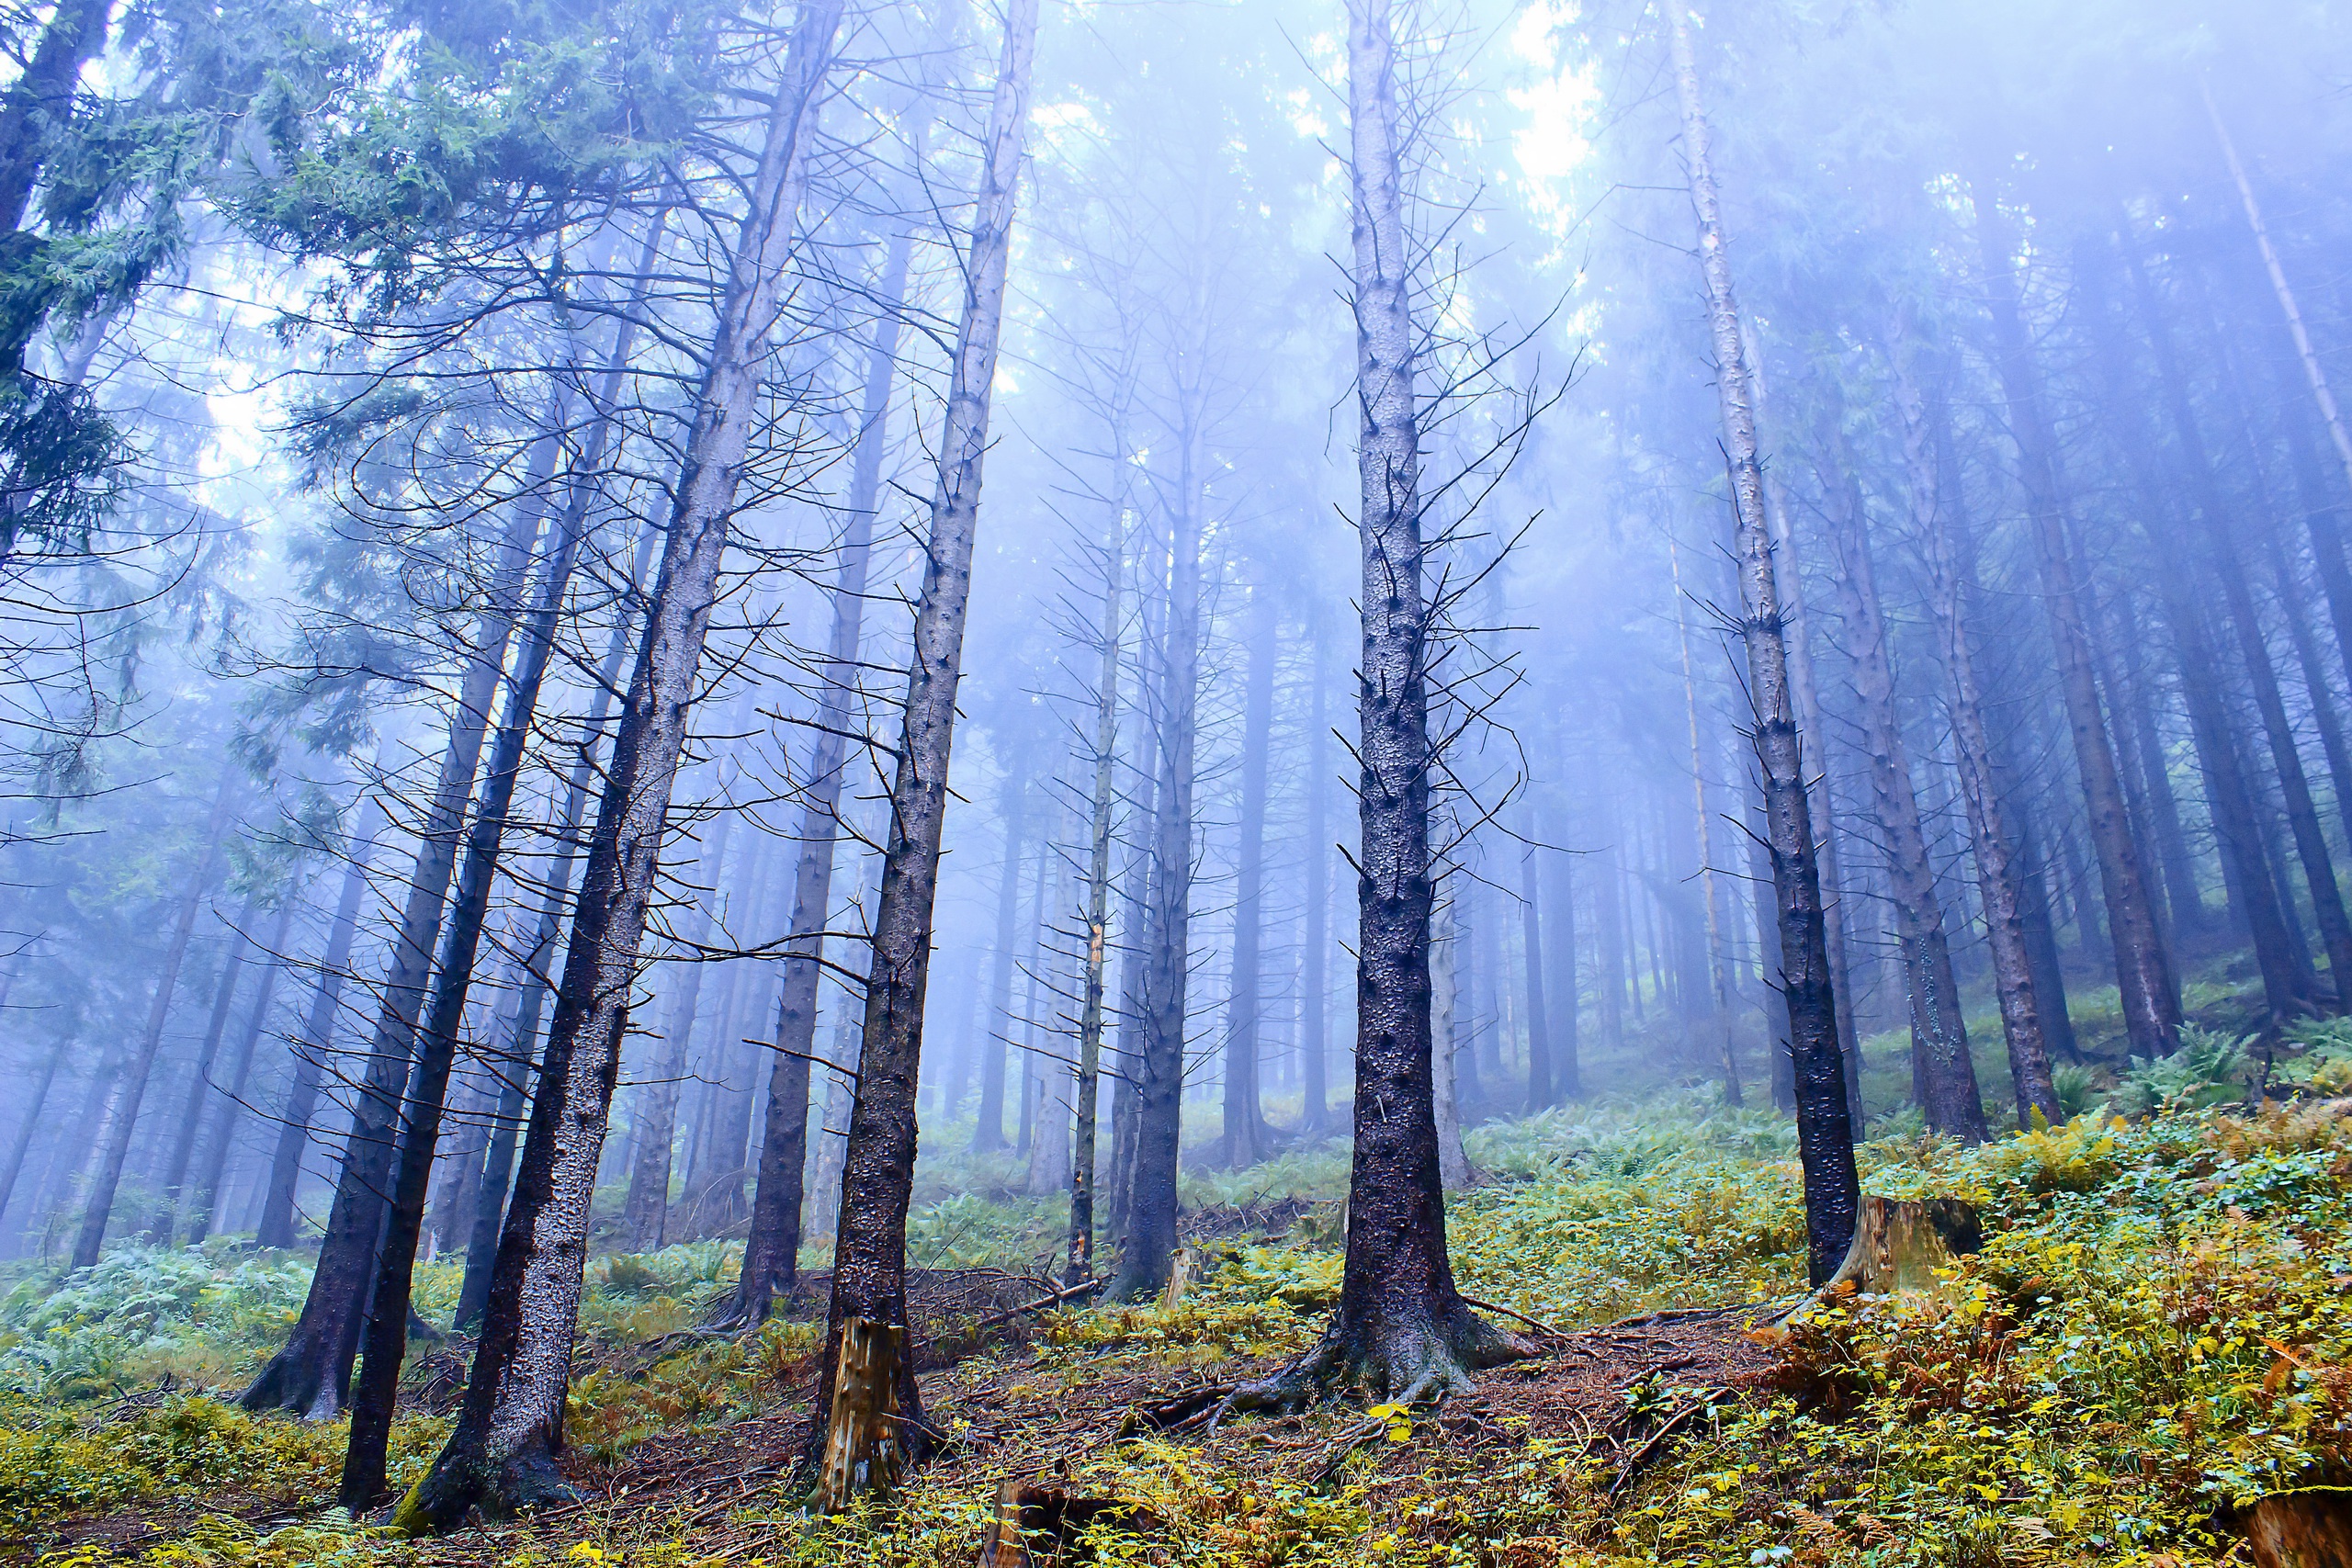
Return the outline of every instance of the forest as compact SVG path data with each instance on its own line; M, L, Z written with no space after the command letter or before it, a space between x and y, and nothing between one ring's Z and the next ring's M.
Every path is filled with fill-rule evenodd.
M785 1564L1423 1568L2352 1568L2352 7L2278 0L0 0L0 1562L62 1568L785 1568Z

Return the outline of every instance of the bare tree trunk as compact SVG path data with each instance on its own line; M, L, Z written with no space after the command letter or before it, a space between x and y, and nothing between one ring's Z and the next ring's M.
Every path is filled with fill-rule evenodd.
M1901 726L1885 615L1880 600L1861 501L1846 448L1838 409L1825 437L1828 465L1821 473L1826 517L1840 569L1837 579L1878 822L1882 832L1922 1096L1919 1102L1929 1131L1980 1144L1988 1136L1981 1094L1969 1048L1958 981L1952 968L1943 914ZM1934 479L1923 432L1916 439L1906 433L1908 468L1916 516L1933 517L1935 494L1917 488Z
M1847 1073L1839 1036L1801 749L1788 679L1787 654L1743 339L1724 241L1690 36L1690 17L1682 0L1671 0L1671 33L1686 159L1697 223L1736 522L1736 546L1742 598L1739 627L1745 649L1781 940L1783 991L1789 1012L1811 1271L1816 1281L1834 1272L1850 1240L1859 1200Z
M1261 955L1263 932L1264 827L1276 643L1275 615L1270 585L1262 582L1253 587L1245 638L1249 646L1249 666L1244 690L1243 740L1230 1002L1226 1032L1223 1132L1220 1144L1219 1162L1236 1169L1270 1158L1277 1140L1261 1114L1260 1028L1263 1005Z
M1435 1121L1441 1180L1444 1191L1465 1190L1476 1179L1461 1138L1459 1064L1468 1043L1463 1023L1463 998L1457 981L1459 938L1450 902L1442 901L1433 919L1430 962L1431 1065L1432 1107Z
M188 1244L200 1245L213 1229L216 1205L254 1056L284 964L286 943L297 898L290 889L282 899L271 935L265 945L262 981L237 1048L225 1089L213 1086L218 1097L206 1113L197 1179L188 1210Z
M930 1448L910 1359L898 1359L890 1390L842 1382L843 1338L854 1322L905 1330L905 1227L913 1174L923 1004L975 537L1037 26L1037 0L1009 0L1000 70L983 148L984 170L966 258L967 295L948 391L923 583L918 605L885 859L875 918L857 1090L851 1111L826 1342L815 1409L828 1419L812 1423L805 1466L815 1473L825 1452L845 1442L854 1449L889 1443L913 1460ZM838 1511L866 1483L852 1472L844 1487L827 1484L818 1506ZM866 1472L880 1490L888 1490L889 1465Z
M113 1204L182 966L198 913L220 866L239 779L233 766L221 782L205 828L197 872L183 897L157 975L148 1021L139 1043L119 1068L97 1139L95 1170L84 1208L71 1266L86 1269L96 1264Z
M2044 414L2022 310L2007 223L1999 212L1994 186L1981 179L1973 182L1979 241L1999 372L2030 513L2040 578L2099 874L2129 1041L2143 1055L2170 1052L2181 1017L2178 993L2148 893L2098 693L2089 637L2071 550L2054 446Z
M1398 56L1388 0L1351 0L1347 9L1353 297L1358 396L1362 626L1358 996L1354 1134L1341 1293L1319 1345L1287 1371L1235 1394L1236 1406L1296 1407L1337 1378L1364 1384L1380 1399L1416 1404L1470 1388L1470 1371L1523 1353L1525 1347L1476 1315L1457 1292L1446 1247L1442 1163L1434 1098L1430 949L1435 893L1430 841L1432 755L1428 722L1431 607L1422 526L1411 268L1400 150Z
M1082 973L1066 1283L1075 1286L1093 1279L1097 1133L1100 1066L1105 1020L1105 970L1109 947L1110 898L1119 719L1119 682L1123 624L1122 592L1126 557L1124 495L1114 495L1103 554L1103 604L1097 633L1101 660L1096 677L1096 706L1086 897L1086 939Z
M388 824L381 800L372 797L360 807L365 826L346 845L344 877L327 941L319 964L319 979L304 1028L294 1043L292 1077L286 1104L281 1112L266 1192L255 1236L256 1247L284 1248L294 1246L294 1204L304 1155L309 1145L326 1059L332 1049L343 986L347 974L361 902L368 890L368 870L378 839Z
M801 1244L810 1081L825 929L831 898L839 818L875 518L880 502L890 394L900 333L912 233L902 228L890 239L878 289L881 310L867 360L841 560L798 840L791 928L797 943L786 958L745 1258L736 1291L713 1322L732 1327L764 1321L775 1292L793 1283Z
M1960 773L2019 1125L2030 1131L2036 1111L2052 1126L2063 1120L2055 1091L2025 926L2014 851L1994 773L1983 697L1962 598L1965 586L1952 539L1965 529L1956 484L1950 484L1936 445L1938 434L1902 342L1895 345L1897 410L1902 422L1909 498L1930 578L1931 605L1948 682L1956 763Z
M0 1215L5 1213L25 1164L35 1134L43 1124L43 1112L60 1066L74 1036L70 1033L61 1034L51 1047L40 1069L8 1153L5 1172L0 1174Z
M1563 1024L1555 1054L1553 1104L1582 1099L1579 1015L1580 998L1574 886L1568 852L1550 844L1540 851L1545 894L1544 919L1547 969L1546 994L1551 999L1553 1013ZM1538 823L1559 831L1559 816L1539 817Z
M1327 964L1330 845L1328 804L1330 766L1328 743L1329 732L1325 699L1327 666L1323 617L1311 611L1312 667L1310 679L1304 951L1302 967L1302 1035L1304 1100L1300 1131L1316 1134L1330 1126Z
M1019 904L1025 852L1027 773L1025 761L1017 761L1000 792L1000 812L1004 827L992 984L990 1018L995 1021L982 1047L981 1087L972 1153L997 1153L1008 1147L1003 1134L1004 1096L1012 1012L1012 986L1020 929Z
M343 1411L382 1233L385 1194L391 1185L401 1105L413 1068L416 1034L495 690L503 671L536 537L546 509L540 498L552 472L557 442L548 435L536 444L527 500L514 506L450 719L439 772L423 824L373 1035L319 1256L301 1314L282 1347L239 1398L246 1410L285 1410L310 1419L328 1419Z
M786 270L792 254L816 107L831 66L842 0L816 0L799 12L741 230L679 478L645 636L623 708L582 881L517 1183L503 1227L481 1338L456 1427L432 1470L399 1506L395 1523L410 1533L451 1529L477 1506L500 1511L570 1492L553 1465L562 1437L593 1192L672 793L684 740Z
M673 989L661 1052L654 1066L654 1081L644 1087L623 1217L625 1249L635 1253L659 1249L665 1242L677 1108L687 1063L687 1046L695 1027L707 965L696 957L689 959L687 971ZM711 903L719 897L727 867L727 845L733 815L721 815L700 858L710 889L699 901L685 940L696 950L707 946L713 925Z
M202 1121L202 1110L212 1091L212 1073L251 943L254 900L247 896L232 919L231 946L215 983L213 1002L205 1032L192 1066L187 1090L177 1102L185 1113L175 1118L160 1200L145 1231L149 1244L169 1246L177 1226L181 1193Z
M1687 730L1693 788L1695 851L1704 901L1705 961L1712 987L1712 1013L1707 1028L1718 1035L1725 1104L1736 1108L1745 1102L1732 1032L1729 1003L1718 958L1723 942L1708 837L1711 819L1707 796L1705 759L1702 740L1698 703L1679 560L1679 546L1669 533L1668 539L1670 573L1675 595L1679 656L1685 694ZM1534 929L1531 920L1528 937L1531 976L1534 973Z

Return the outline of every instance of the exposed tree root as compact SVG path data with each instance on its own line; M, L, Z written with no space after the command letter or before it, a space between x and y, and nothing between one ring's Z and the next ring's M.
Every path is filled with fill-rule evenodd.
M529 1510L568 1506L582 1501L579 1494L563 1477L550 1451L536 1441L501 1459L479 1446L462 1453L445 1453L429 1472L395 1506L390 1522L400 1532L412 1536L440 1534L460 1528L477 1514L491 1519L504 1519Z
M1439 1404L1451 1396L1474 1393L1472 1372L1541 1354L1539 1345L1496 1327L1457 1303L1451 1311L1414 1315L1413 1320L1351 1323L1344 1309L1311 1351L1270 1378L1240 1385L1227 1396L1209 1424L1213 1429L1230 1415L1241 1413L1295 1414L1337 1394L1342 1387L1359 1388L1376 1401L1416 1407Z

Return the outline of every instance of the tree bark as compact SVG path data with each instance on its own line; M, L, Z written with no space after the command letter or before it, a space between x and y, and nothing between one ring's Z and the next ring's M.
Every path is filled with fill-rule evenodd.
M1862 502L1846 447L1838 407L1825 435L1824 508L1839 569L1837 579L1873 798L1889 879L1925 1120L1929 1131L1978 1144L1988 1136L1981 1094L1969 1048L1962 1005L1901 723L1886 619L1878 591ZM1917 487L1934 478L1925 442L1906 433L1906 463L1916 516L1932 517L1935 502L1932 491L1923 499Z
M1302 957L1302 1074L1304 1089L1301 1132L1320 1133L1332 1123L1329 1103L1327 953L1329 895L1329 726L1326 710L1326 668L1324 623L1320 615L1311 613L1311 665L1306 838L1304 950Z
M1554 1055L1553 1104L1582 1100L1579 1014L1580 993L1574 886L1569 852L1560 848L1547 846L1539 852L1545 887L1544 931L1546 945L1546 992L1555 1015L1563 1024ZM1547 820L1557 824L1556 815Z
M1253 587L1245 634L1250 657L1243 700L1243 741L1230 999L1226 1032L1223 1123L1218 1162L1234 1169L1256 1164L1271 1156L1277 1139L1261 1113L1260 1042L1263 982L1261 961L1263 929L1264 834L1276 641L1275 614L1270 586L1262 582Z
M367 892L368 863L388 820L380 799L371 796L360 808L365 825L347 843L344 875L307 1020L292 1048L293 1073L279 1124L255 1244L259 1247L288 1248L295 1245L294 1209L302 1159L309 1146L326 1057L332 1053L342 988L347 975L360 904Z
M97 1140L96 1163L70 1266L79 1269L96 1264L126 1159L194 926L220 863L239 777L232 767L220 784L205 829L198 869L180 905L156 978L148 1021L139 1043L119 1069Z
M1000 792L1000 814L1005 823L993 961L991 1019L995 1021L982 1046L981 1087L972 1153L999 1153L1009 1146L1003 1135L1004 1095L1012 1014L1012 987L1020 928L1019 902L1025 852L1027 769L1025 749Z
M1541 884L1541 823L1531 805L1525 815L1525 826L1520 852L1521 937L1525 958L1524 992L1527 1019L1528 1072L1527 1107L1531 1116L1553 1106L1558 1098L1549 1026L1543 939L1544 925ZM1726 1037L1725 1053L1732 1103L1737 1103L1736 1067L1731 1061L1729 1042Z
M1720 923L1713 871L1708 851L1709 812L1697 694L1679 562L1679 545L1668 534L1669 564L1675 594L1679 657L1686 703L1686 723L1692 779L1695 857L1704 901L1704 963L1709 977L1713 1006L1706 1029L1717 1036L1725 1104L1736 1108L1743 1105L1744 1096L1731 1027L1729 1002L1718 960L1723 936ZM1535 930L1531 918L1527 941L1531 976L1534 975Z
M802 1236L811 1058L815 1052L824 932L831 905L842 790L846 773L846 737L852 715L875 518L881 500L888 418L912 238L903 227L889 241L878 290L881 310L867 360L841 558L800 827L791 926L796 943L787 955L782 980L750 1228L737 1289L714 1321L720 1325L740 1326L764 1321L775 1293L794 1282ZM1001 1047L998 1047L999 1137L1001 1142ZM1017 857L1014 830L1007 852Z
M1782 990L1789 1012L1811 1269L1816 1280L1833 1271L1850 1238L1859 1195L1846 1066L1840 1046L1825 922L1799 736L1789 687L1787 654L1746 355L1721 219L1690 33L1690 17L1682 0L1671 0L1671 38L1690 184L1696 216L1725 445L1731 467L1741 602L1739 630L1745 649L1757 754L1761 769L1782 957Z
M1100 656L1095 690L1096 706L1086 896L1086 935L1081 984L1066 1283L1074 1286L1092 1280L1095 1223L1096 1153L1101 1059L1105 1023L1105 994L1119 723L1119 685L1123 623L1122 589L1126 565L1124 494L1114 493L1103 554L1103 602L1097 634Z
M36 1132L44 1125L43 1113L59 1068L74 1038L72 1033L62 1034L53 1044L37 1076L21 1121L10 1146L4 1174L0 1172L0 1216L5 1214L19 1178Z
M570 1492L556 1472L586 1253L589 1212L671 797L686 732L786 272L792 254L816 107L831 67L843 0L814 0L800 11L775 96L681 468L644 638L625 699L582 885L514 1193L503 1225L481 1337L456 1427L431 1471L400 1505L394 1522L409 1533L451 1529L477 1506L498 1512Z
M709 890L698 900L686 942L698 952L673 992L662 1047L654 1067L655 1080L642 1089L628 1188L624 1198L624 1249L634 1252L654 1251L665 1244L677 1109L687 1064L687 1047L695 1026L707 964L699 960L699 950L707 946L713 925L711 903L718 898L727 866L728 838L734 819L730 812L717 820L700 860L709 880Z
M2018 455L2041 587L2099 873L2129 1042L2142 1055L2168 1054L2182 1019L2178 993L2147 891L2097 688L2090 643L2067 535L2066 509L2023 317L2009 236L1989 181L1973 181L1980 251L1994 332L1996 366Z
M1457 981L1458 933L1449 902L1433 918L1430 964L1431 1003L1431 1100L1436 1126L1441 1183L1446 1192L1468 1190L1475 1179L1461 1135L1459 1064L1466 1048L1464 999Z
M1353 1144L1340 1299L1318 1346L1287 1371L1235 1394L1234 1406L1296 1407L1339 1378L1363 1384L1379 1399L1416 1404L1470 1389L1470 1371L1524 1352L1525 1347L1474 1314L1456 1290L1446 1246L1442 1158L1434 1100L1430 950L1435 888L1430 842L1432 755L1428 722L1431 607L1422 527L1412 281L1400 148L1399 60L1388 0L1350 0L1346 12L1356 374L1362 597L1358 1007Z
M815 1410L856 1410L861 1432L835 1431L831 1421L811 1424L810 1464L837 1443L865 1445L863 1423L890 1422L905 1454L920 1461L931 1446L909 1359L898 1360L888 1390L857 1386L857 1374L880 1363L842 1360L843 1336L852 1322L861 1320L905 1331L905 1227L913 1172L923 1009L972 559L1037 29L1037 0L1009 0L999 73L982 150L985 166L965 261L967 292L946 401L923 582L917 609L885 858L875 917L858 1080L846 1145L827 1337ZM894 1478L877 1472L872 1489L887 1493Z
M213 1230L216 1206L255 1054L284 964L286 945L296 900L290 889L280 904L277 920L264 950L265 960L260 988L253 1003L234 1056L226 1088L216 1089L218 1096L206 1114L197 1178L188 1211L188 1245L200 1245Z

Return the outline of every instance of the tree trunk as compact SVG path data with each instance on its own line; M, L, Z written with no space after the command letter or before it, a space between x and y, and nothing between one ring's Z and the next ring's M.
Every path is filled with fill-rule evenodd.
M371 795L361 810L365 826L347 844L343 880L327 942L319 963L319 978L306 1022L292 1049L293 1075L279 1122L266 1196L254 1239L258 1247L288 1248L295 1245L294 1218L296 1194L323 1076L325 1059L332 1053L342 988L347 975L361 901L368 891L368 865L388 820L380 799Z
M1544 916L1541 901L1541 823L1531 806L1524 815L1524 829L1520 852L1521 936L1525 958L1524 992L1527 1021L1528 1063L1527 1112L1532 1116L1555 1104L1558 1097L1549 1031L1543 942ZM1725 1055L1734 1104L1737 1102L1736 1066L1730 1066L1730 1047L1726 1038Z
M1554 1104L1582 1100L1579 1016L1580 998L1575 903L1570 855L1564 849L1548 846L1539 852L1545 887L1544 931L1546 942L1546 995L1563 1026L1554 1052ZM1547 819L1557 831L1558 817Z
M2171 1052L2181 1015L2178 993L2154 918L2096 684L2089 637L2070 548L2054 443L2050 435L2026 330L2007 225L1998 211L1994 186L1981 178L1973 183L1979 243L1995 338L1996 360L2019 459L2041 586L2101 882L2128 1039L2143 1055Z
M1275 615L1270 586L1262 582L1253 588L1245 634L1249 660L1243 700L1243 742L1230 1000L1226 1033L1223 1129L1218 1162L1233 1169L1257 1164L1272 1156L1275 1139L1261 1112L1260 1041L1263 982L1261 961L1263 921L1264 833L1276 640Z
M147 1024L139 1043L119 1070L96 1143L96 1161L84 1208L71 1266L82 1269L96 1263L141 1106L195 922L220 865L239 778L232 766L221 782L205 829L197 873L184 896L157 975Z
M1412 288L1400 151L1399 60L1388 0L1351 0L1346 11L1356 373L1362 594L1358 999L1354 1130L1341 1296L1318 1346L1286 1371L1236 1393L1237 1405L1295 1407L1340 1377L1367 1386L1377 1398L1414 1404L1470 1389L1469 1371L1523 1352L1525 1347L1476 1315L1456 1291L1446 1247L1442 1160L1433 1092L1430 941L1435 891L1430 846L1432 754L1427 719L1431 610L1422 527Z
M1327 953L1329 894L1329 727L1326 708L1326 642L1322 615L1310 611L1311 658L1305 879L1304 952L1302 955L1302 1074L1304 1092L1300 1130L1306 1134L1318 1134L1331 1125L1329 1104Z
M1902 728L1886 621L1878 591L1861 500L1845 444L1842 406L1832 412L1825 438L1828 466L1823 468L1824 511L1839 566L1837 579L1874 803L1890 884L1924 1116L1929 1131L1979 1144L1988 1136L1980 1090L1969 1049L1962 1006ZM1932 519L1937 502L1932 490L1921 496L1917 487L1934 479L1924 439L1905 433L1914 518Z
M1669 564L1675 594L1679 656L1686 703L1686 718L1693 791L1696 863L1704 898L1704 965L1708 969L1713 1010L1705 1028L1717 1036L1725 1104L1736 1108L1745 1102L1731 1027L1730 1009L1718 960L1722 941L1714 877L1707 845L1710 821L1699 709L1679 562L1679 547L1668 534ZM1531 916L1527 943L1531 976L1534 973L1535 931Z
M255 1052L267 1020L278 977L284 966L286 946L296 900L291 889L283 898L266 949L261 984L235 1053L228 1082L207 1114L192 1201L188 1207L188 1244L200 1245L212 1231L222 1177L227 1165Z
M875 519L881 500L888 417L912 237L903 227L889 241L878 289L880 314L868 355L831 623L799 831L791 929L797 942L785 961L746 1255L736 1289L713 1323L739 1327L765 1320L775 1292L794 1282L802 1236L811 1059L815 1050L824 932L830 911L839 818ZM1001 1143L1001 1046L997 1047L998 1138ZM1010 830L1008 853L1017 864L1017 829Z
M1019 901L1026 844L1025 839L1027 777L1026 747L1020 748L1023 755L1000 792L1000 809L1004 829L991 993L993 1024L983 1044L980 1096L971 1151L976 1154L1000 1152L1008 1147L1003 1134L1004 1095L1012 1014L1012 987L1020 928Z
M1852 1151L1854 1136L1829 969L1827 942L1800 744L1789 686L1786 648L1741 327L1732 285L1690 36L1690 18L1682 0L1671 0L1671 31L1685 152L1700 242L1725 445L1731 466L1741 599L1740 635L1745 645L1756 750L1761 769L1782 957L1783 992L1789 1011L1811 1269L1817 1280L1834 1269L1850 1238L1859 1190Z
M505 1045L495 1070L501 1088L474 1193L465 1264L453 1323L461 1329L477 1324L486 1307L517 1143L536 1072L536 1047L573 875L582 855L575 847L592 779L597 774L594 754L637 618L632 607L650 567L658 531L648 527L641 535L628 581L630 591L618 611L598 671L566 785L561 813L549 836L558 848L540 904L531 946L521 961L522 986L505 1032Z
M1896 392L1914 519L1928 570L1930 604L1947 678L1956 763L1962 785L2019 1126L2030 1131L2036 1111L2050 1126L2063 1120L2054 1087L2025 921L2016 852L1994 773L1993 753L1963 599L1967 588L1959 561L1973 556L1953 547L1967 528L1954 466L1945 461L1943 409L1936 408L1934 423L1912 372L1910 357L1899 341L1895 350Z
M177 1102L182 1111L175 1121L160 1200L144 1234L149 1244L169 1247L177 1227L181 1192L194 1153L206 1103L213 1090L213 1069L252 941L251 926L255 908L253 897L243 899L232 923L232 944L215 983L213 1003L185 1093Z
M1073 1286L1092 1280L1100 1068L1105 1021L1105 972L1109 950L1110 900L1119 721L1119 681L1123 626L1122 587L1126 566L1124 495L1114 493L1103 555L1103 602L1097 633L1100 659L1094 695L1096 705L1086 896L1086 935L1081 984L1066 1283Z
M431 1471L400 1505L395 1522L409 1533L452 1529L476 1506L501 1511L570 1492L556 1471L585 1261L589 1213L646 919L654 897L658 861L758 400L804 189L815 108L831 69L842 0L815 0L799 13L766 130L680 473L644 638L626 697L594 828L514 1197L503 1226L481 1335L455 1429Z
M71 1032L60 1035L48 1055L37 1077L22 1119L9 1149L5 1172L0 1172L0 1215L5 1215L26 1161L35 1133L44 1125L43 1111L60 1066L74 1038Z
M718 898L727 867L727 843L734 816L729 812L715 823L697 868L707 874L709 890L698 899L686 941L697 952L670 998L671 1005L652 1081L640 1090L635 1144L623 1214L623 1247L628 1252L658 1250L665 1242L678 1102L687 1066L687 1048L695 1022L706 967L697 950L707 946L713 928L711 903Z
M384 1194L390 1189L401 1100L412 1073L417 1029L488 722L545 507L537 499L551 476L557 443L550 435L537 443L526 502L514 506L449 723L436 784L426 810L369 1051L317 1263L302 1311L286 1343L239 1398L246 1410L285 1410L309 1419L328 1419L343 1410L383 1229Z
M913 1173L923 1005L974 545L1037 27L1037 0L1011 0L1004 26L1003 51L983 148L985 168L965 261L967 293L946 402L923 581L913 629L911 664L890 802L891 817L876 912L858 1079L846 1145L826 1347L815 1409L831 1413L826 1423L811 1423L810 1463L839 1446L867 1447L870 1423L892 1423L903 1453L919 1461L930 1448L910 1362L845 1361L842 1337L859 1319L905 1331L905 1228ZM894 1387L865 1387L858 1379L887 1374ZM877 1471L871 1487L887 1494L894 1478Z
M1431 1015L1431 1099L1436 1125L1441 1182L1445 1191L1461 1191L1474 1185L1474 1175L1462 1140L1458 1066L1467 1044L1456 971L1458 936L1450 902L1434 918L1430 956Z

